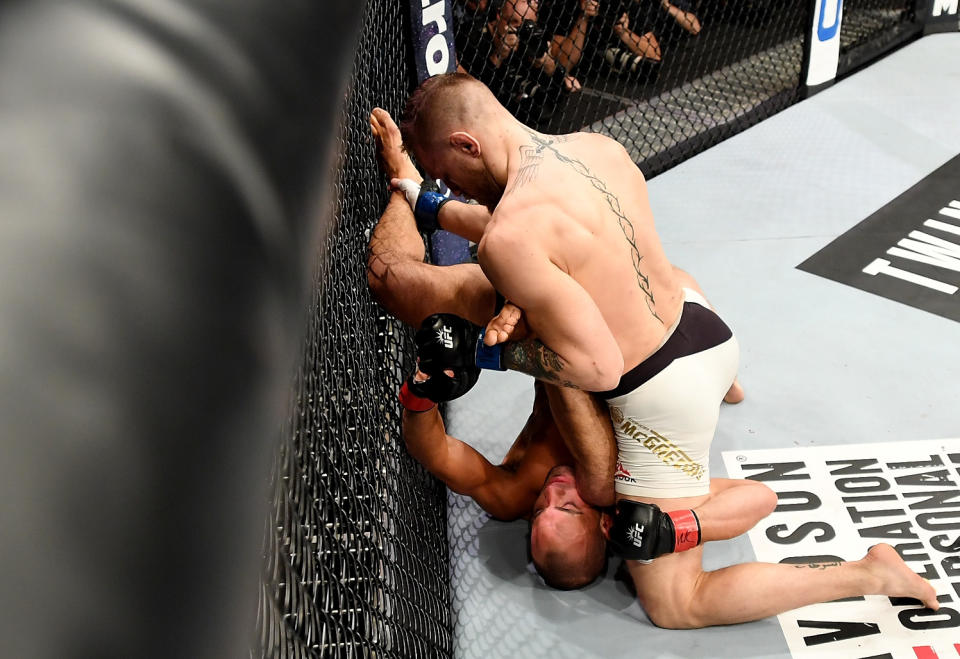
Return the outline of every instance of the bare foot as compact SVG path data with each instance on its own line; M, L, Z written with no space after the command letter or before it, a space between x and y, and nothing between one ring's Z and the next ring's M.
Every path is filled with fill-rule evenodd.
M735 404L739 403L744 399L745 395L742 387L739 383L738 379L735 379L733 383L724 397L723 401L729 404Z
M411 179L420 184L423 179L407 154L403 149L402 137L398 127L387 111L380 108L374 108L370 116L370 122L371 130L376 142L377 154L384 172L388 179Z
M939 605L935 591L928 581L916 574L900 557L894 548L887 544L879 544L871 547L863 561L868 570L881 580L879 594L895 597L908 597L916 599L932 610L937 610Z
M511 340L517 341L526 338L529 334L529 329L523 317L521 309L508 301L498 314L488 323L484 337L484 344L491 346Z

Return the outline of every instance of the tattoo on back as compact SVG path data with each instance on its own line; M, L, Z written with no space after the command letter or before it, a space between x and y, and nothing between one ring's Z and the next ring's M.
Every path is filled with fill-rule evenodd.
M645 301L652 316L663 324L663 320L656 314L654 297L649 279L641 269L642 256L637 246L634 226L623 211L618 197L608 190L603 180L593 174L585 164L560 152L553 144L568 142L574 136L544 136L528 130L534 144L520 146L521 164L513 183L506 194L518 189L536 177L545 150L549 151L560 162L571 167L576 173L588 180L593 187L603 196L610 210L617 220L631 251L631 255L638 285L645 296Z

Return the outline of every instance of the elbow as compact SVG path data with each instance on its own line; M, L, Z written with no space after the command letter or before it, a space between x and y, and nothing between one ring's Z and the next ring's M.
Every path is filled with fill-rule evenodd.
M618 349L617 354L612 354L602 360L597 360L593 362L593 367L589 383L585 388L591 391L608 391L617 387L623 373L624 363L623 358Z
M599 378L594 386L587 390L595 392L603 392L613 390L619 385L621 375L617 374L610 376L604 375Z
M599 482L594 479L588 479L581 490L581 479L578 478L578 490L585 501L591 505L597 507L608 507L614 505L615 501L615 492L612 474L610 479L604 482Z

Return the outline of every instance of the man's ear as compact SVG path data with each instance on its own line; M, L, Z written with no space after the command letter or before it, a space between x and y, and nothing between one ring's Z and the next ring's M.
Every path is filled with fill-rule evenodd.
M478 140L468 133L462 131L458 131L451 134L449 138L451 146L461 152L474 157L478 157L481 152L480 144Z
M609 514L605 512L601 512L600 519L600 524L601 530L605 538L608 540L610 539L610 531L612 527L613 523L613 517Z

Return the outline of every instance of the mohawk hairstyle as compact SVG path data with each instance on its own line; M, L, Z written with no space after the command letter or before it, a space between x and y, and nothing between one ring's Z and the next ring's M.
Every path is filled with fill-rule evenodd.
M405 150L410 151L418 136L423 134L424 129L428 127L443 108L437 108L438 103L448 90L465 85L479 82L469 74L458 72L452 72L433 76L424 80L410 96L400 117L399 125Z

